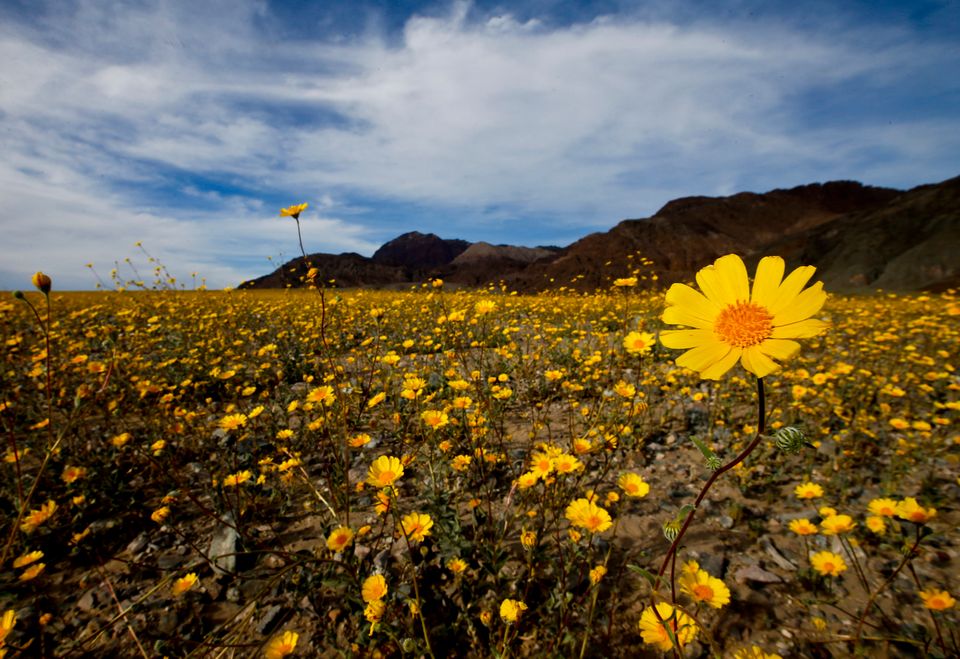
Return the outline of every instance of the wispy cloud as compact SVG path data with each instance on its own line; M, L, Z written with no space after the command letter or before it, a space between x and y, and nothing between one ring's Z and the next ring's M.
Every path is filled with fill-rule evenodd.
M267 270L266 256L291 255L296 239L275 215L280 204L314 201L304 227L310 250L372 252L381 241L433 218L445 236L545 243L648 213L681 194L719 194L837 178L861 178L868 183L907 186L953 176L958 165L960 84L941 74L960 65L957 42L932 41L908 27L859 27L824 17L813 27L775 15L759 22L710 16L673 21L669 13L598 16L562 25L546 16L486 12L460 2L443 12L405 18L397 35L371 28L345 39L329 24L315 38L289 37L290 28L262 2L132 4L118 11L95 2L77 2L64 11L57 2L30 16L12 14L0 30L2 143L0 220L4 233L0 287L22 286L25 274L54 263L68 286L90 286L83 263L121 260L139 239L173 271L200 271L215 285L231 285ZM511 219L522 220L526 233L497 233Z

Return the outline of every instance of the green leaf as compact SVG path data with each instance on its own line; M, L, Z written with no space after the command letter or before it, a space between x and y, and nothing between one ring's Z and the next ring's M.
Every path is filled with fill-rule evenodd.
M719 459L709 446L708 446L701 440L695 436L691 436L690 439L696 446L704 457L709 467L715 470L719 465ZM712 466L717 464L717 467Z
M645 578L649 582L651 586L655 583L656 579L655 575L649 571L636 565L628 564L627 568L639 574Z

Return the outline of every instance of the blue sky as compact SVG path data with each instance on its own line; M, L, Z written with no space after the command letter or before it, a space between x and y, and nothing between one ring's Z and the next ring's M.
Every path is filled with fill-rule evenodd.
M139 241L183 281L196 271L213 287L232 286L298 254L294 223L278 217L279 207L307 201L302 223L307 252L355 251L369 256L380 244L408 230L438 233L441 237L527 245L564 245L591 231L606 230L622 219L650 216L671 199L687 195L724 195L842 178L903 189L960 175L960 1L901 2L605 1L450 2L270 1L105 2L98 0L0 0L0 289L26 288L35 269L47 271L60 289L92 288L96 281L84 264L92 263L103 276L128 256L142 273L151 269L134 244Z

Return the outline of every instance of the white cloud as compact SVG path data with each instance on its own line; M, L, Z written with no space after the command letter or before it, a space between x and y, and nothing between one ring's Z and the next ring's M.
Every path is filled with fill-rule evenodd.
M495 219L514 214L553 218L558 234L578 225L585 230L649 213L679 194L720 194L834 178L865 178L869 183L925 182L955 173L959 120L937 116L889 126L876 117L840 126L813 124L802 110L817 96L841 95L851 82L894 90L908 76L929 75L936 61L957 62L957 50L922 42L905 30L813 34L771 21L758 24L603 18L562 28L509 15L475 16L469 4L455 3L447 16L410 18L398 42L376 35L350 40L292 41L280 38L264 3L172 3L108 9L98 2L80 2L75 13L51 13L31 25L0 28L4 162L0 166L3 241L0 286L11 286L44 263L62 263L69 281L84 284L74 265L122 258L139 239L172 269L202 270L215 285L230 285L267 270L248 263L296 246L295 236L278 233L273 208L258 207L258 195L311 199L324 219L312 220L316 251L373 251L372 218L356 211L371 198L448 210L450 238L468 233L457 217L476 222L483 208L496 207ZM194 175L226 184L208 190ZM397 225L395 233L422 227Z

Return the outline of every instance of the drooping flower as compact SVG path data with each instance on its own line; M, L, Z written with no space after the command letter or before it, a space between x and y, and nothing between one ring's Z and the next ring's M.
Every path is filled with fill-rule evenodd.
M367 621L371 623L372 627L371 632L376 625L382 619L386 606L384 600L374 600L367 603L364 611L364 615Z
M751 291L744 262L739 256L730 253L697 272L696 279L702 293L684 284L673 283L666 295L667 308L662 317L664 322L691 328L661 332L660 340L667 348L688 350L676 360L677 365L697 371L705 379L718 379L739 361L746 370L761 378L777 370L779 366L775 360L786 360L796 354L801 346L791 339L815 337L826 329L826 323L810 318L823 307L826 297L821 281L802 291L816 269L811 266L799 267L784 279L785 262L779 257L766 257L760 260Z
M382 488L392 485L398 479L403 476L404 469L400 459L392 456L381 456L373 462L369 468L367 481L371 486Z
M827 576L838 576L848 568L842 556L829 551L822 551L811 556L810 560L812 568L822 575Z
M281 659L294 652L299 638L298 633L291 631L286 631L274 637L268 642L264 650L264 655L265 659Z
M664 601L656 604L656 613L652 607L648 607L643 611L639 623L641 635L645 643L652 645L664 652L672 650L674 646L664 622L669 626L677 643L681 648L692 641L696 636L697 630L693 619ZM657 618L658 612L664 623Z

